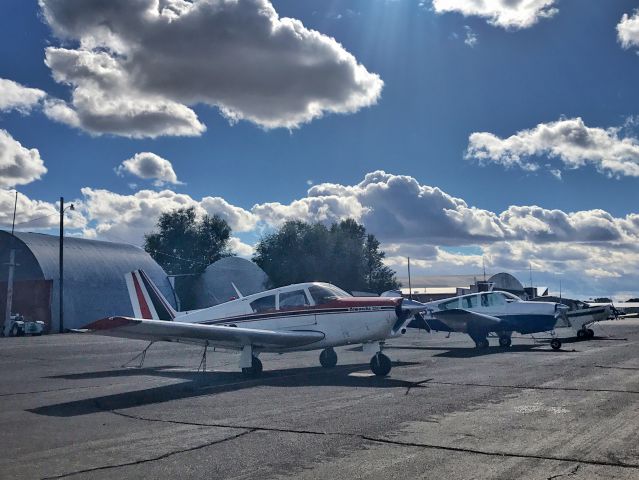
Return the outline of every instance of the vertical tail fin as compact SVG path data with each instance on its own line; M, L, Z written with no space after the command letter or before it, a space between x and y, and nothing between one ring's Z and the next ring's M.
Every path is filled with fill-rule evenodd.
M170 321L174 319L178 314L143 270L136 270L125 274L125 278L133 310L134 316L137 318L157 320L165 320Z

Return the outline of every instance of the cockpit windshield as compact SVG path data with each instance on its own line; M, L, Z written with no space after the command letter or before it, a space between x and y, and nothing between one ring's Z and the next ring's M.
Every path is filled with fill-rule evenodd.
M503 291L499 291L500 294L506 297L506 301L510 303L511 302L520 302L521 300L521 298L511 293Z
M338 298L350 297L351 295L339 288L329 284L315 284L310 286L308 290L316 305L320 305L328 303Z

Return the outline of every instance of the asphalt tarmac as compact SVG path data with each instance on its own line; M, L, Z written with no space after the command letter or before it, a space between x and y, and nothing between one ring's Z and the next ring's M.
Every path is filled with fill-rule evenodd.
M146 346L144 342L76 334L0 339L0 479L224 478L431 479L478 479L639 478L639 321L627 319L602 323L594 327L597 336L592 341L565 343L560 352L526 338L515 338L511 350L500 350L494 338L488 351L477 351L467 336L413 331L389 343L385 352L394 360L393 370L387 379L371 376L367 357L355 347L338 348L339 365L330 371L319 367L318 352L261 355L265 371L260 379L247 379L237 370L238 355L209 351L207 373L196 373L202 349L178 344L156 344L150 349L143 369L120 367Z

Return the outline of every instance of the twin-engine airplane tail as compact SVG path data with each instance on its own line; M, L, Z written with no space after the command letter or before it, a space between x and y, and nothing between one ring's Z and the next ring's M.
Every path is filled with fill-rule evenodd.
M157 287L143 270L137 270L124 275L133 310L134 317L139 319L172 321L180 314L174 310L171 305L162 294Z

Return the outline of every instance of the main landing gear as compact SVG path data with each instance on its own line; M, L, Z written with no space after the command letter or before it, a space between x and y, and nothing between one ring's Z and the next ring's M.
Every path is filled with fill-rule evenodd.
M321 366L328 369L333 368L337 365L338 358L336 353L332 347L330 347L325 349L321 352L319 357Z
M554 350L558 350L561 348L562 344L562 342L557 338L553 338L550 343L551 348Z
M262 362L257 357L253 355L252 358L251 367L242 367L242 373L247 376L251 377L255 377L259 376L262 372L263 368Z
M482 338L484 339L475 339L475 347L478 349L488 349L489 347L489 342L487 338Z
M240 367L244 375L250 377L255 377L260 376L263 370L263 366L257 355L259 355L259 352L254 352L251 345L245 345L242 349L240 359Z
M592 329L588 328L581 328L581 329L577 331L577 337L579 340L592 339L594 336L594 332Z

